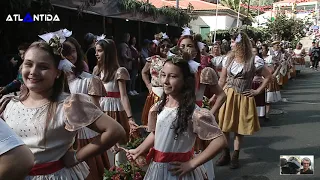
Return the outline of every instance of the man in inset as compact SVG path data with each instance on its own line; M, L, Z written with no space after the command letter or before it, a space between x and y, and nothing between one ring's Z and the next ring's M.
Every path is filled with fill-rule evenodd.
M302 159L301 164L303 167L304 168L300 170L300 174L313 174L313 172L310 168L311 164L311 160L308 158L306 157Z

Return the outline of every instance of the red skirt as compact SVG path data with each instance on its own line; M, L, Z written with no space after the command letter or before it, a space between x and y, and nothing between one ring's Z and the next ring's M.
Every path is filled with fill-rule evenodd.
M142 120L142 125L148 125L148 118L149 112L151 107L160 100L160 97L155 94L155 93L151 91L147 97L145 103L142 113L141 122Z

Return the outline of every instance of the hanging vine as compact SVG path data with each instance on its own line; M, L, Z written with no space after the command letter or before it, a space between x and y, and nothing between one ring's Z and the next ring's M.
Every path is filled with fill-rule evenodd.
M154 19L158 18L161 15L165 17L170 23L174 23L180 26L183 26L188 24L192 19L196 18L196 17L192 15L194 9L191 3L189 3L189 5L187 9L186 10L178 8L166 6L161 8L157 8L153 5L151 3L133 0L120 0L119 3L119 8L124 11L136 13L140 13L148 15L153 16Z

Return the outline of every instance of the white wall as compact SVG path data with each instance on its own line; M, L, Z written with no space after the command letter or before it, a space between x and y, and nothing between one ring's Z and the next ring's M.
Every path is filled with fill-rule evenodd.
M228 16L217 16L219 17L213 16L200 16L195 20L191 21L190 24L194 33L200 33L200 27L208 26L210 27L210 31L214 31L215 29L220 30L226 30L236 26L237 24L237 18L232 17ZM242 22L241 19L239 24L241 27L242 23Z

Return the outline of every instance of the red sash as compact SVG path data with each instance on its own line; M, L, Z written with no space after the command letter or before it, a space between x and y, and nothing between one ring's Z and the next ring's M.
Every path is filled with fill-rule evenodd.
M120 92L107 92L106 98L107 97L120 98L121 97Z
M34 165L32 169L29 173L30 176L45 175L51 174L56 172L64 168L64 164L63 164L62 160L58 160L58 161L51 162L39 164Z
M188 161L192 158L194 154L194 150L192 149L191 151L183 153L173 152L162 152L157 150L153 148L151 148L146 158L146 159L148 163L152 160L151 159L155 162L161 162L165 163L177 161L178 162L186 162Z

